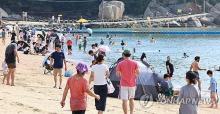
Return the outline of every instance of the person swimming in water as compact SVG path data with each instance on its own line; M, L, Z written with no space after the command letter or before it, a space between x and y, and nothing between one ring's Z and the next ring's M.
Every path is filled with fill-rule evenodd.
M150 41L150 43L156 43L156 40L152 37Z
M183 58L188 58L189 57L184 51L182 59Z
M124 50L124 48L125 44L123 40L121 42L122 50Z

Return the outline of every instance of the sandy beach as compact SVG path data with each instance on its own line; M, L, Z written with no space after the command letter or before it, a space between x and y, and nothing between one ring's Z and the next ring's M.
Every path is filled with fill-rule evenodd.
M53 87L53 76L49 74L44 76L43 72L42 61L44 57L39 55L26 55L19 53L20 58L20 62L17 66L15 80L15 86L13 87L0 84L0 114L70 114L69 99L68 95L65 108L61 108L60 103L62 96L63 90L55 89ZM139 101L135 101L135 114L178 114L179 105L167 104L154 103L150 108L144 107ZM107 103L107 108L105 114L123 114L121 104L121 100L118 99L108 98ZM214 109L206 108L210 105L199 105L199 114L219 114L220 109ZM97 112L94 105L94 99L88 96L88 106L86 114L96 114ZM0 47L0 61L2 62L4 58L4 53L6 45L5 46L1 44ZM63 89L65 85L67 78L63 78ZM68 64L68 69L74 69L74 66ZM1 72L0 80L2 83L2 70ZM89 74L85 77L88 78ZM9 39L6 41L9 42Z

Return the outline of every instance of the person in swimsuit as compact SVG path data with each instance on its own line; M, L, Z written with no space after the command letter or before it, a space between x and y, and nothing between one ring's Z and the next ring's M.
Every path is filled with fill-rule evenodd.
M201 91L201 81L199 76L199 72L197 71L202 70L207 70L205 69L200 68L199 64L200 58L199 56L196 56L194 60L196 60L191 64L190 71L194 71L192 72L196 73L197 77L196 80L197 78L199 90Z

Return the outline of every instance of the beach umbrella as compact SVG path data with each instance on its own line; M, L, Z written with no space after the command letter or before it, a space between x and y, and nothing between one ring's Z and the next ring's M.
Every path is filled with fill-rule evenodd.
M110 52L111 50L108 46L102 45L99 46L99 51L106 52Z
M83 18L80 19L76 22L81 23L87 23L89 21Z

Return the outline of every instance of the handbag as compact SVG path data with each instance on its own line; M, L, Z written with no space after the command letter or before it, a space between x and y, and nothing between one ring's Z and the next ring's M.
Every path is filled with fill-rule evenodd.
M114 93L115 89L110 79L108 78L106 79L107 81L108 94L110 94Z

